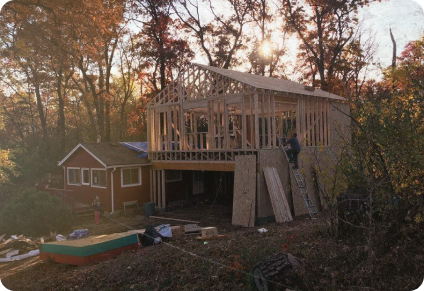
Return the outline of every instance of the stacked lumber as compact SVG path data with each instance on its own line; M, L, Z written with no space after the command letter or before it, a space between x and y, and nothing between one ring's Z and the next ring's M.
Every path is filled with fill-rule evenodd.
M278 223L291 221L293 220L287 200L279 177L276 168L271 167L267 167L263 169L270 197L276 220Z

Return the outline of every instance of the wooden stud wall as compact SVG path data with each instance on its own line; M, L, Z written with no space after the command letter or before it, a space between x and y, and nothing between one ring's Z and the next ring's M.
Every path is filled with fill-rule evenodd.
M330 141L329 135L330 127L328 117L329 105L328 100L313 98L301 98L298 102L296 118L296 125L299 140L303 146L315 147L316 146L330 146Z
M157 207L161 208L165 208L166 206L166 202L165 181L165 170L156 170L152 169L151 172L151 178L150 176L151 182L151 201L154 202Z

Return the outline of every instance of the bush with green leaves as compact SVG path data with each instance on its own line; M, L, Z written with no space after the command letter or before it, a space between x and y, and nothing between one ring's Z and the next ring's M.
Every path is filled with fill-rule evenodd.
M0 213L0 233L15 234L19 235L23 234L26 236L35 236L48 235L50 231L67 232L71 226L73 217L70 209L63 207L60 199L43 192L39 192L33 189L28 189L11 201Z

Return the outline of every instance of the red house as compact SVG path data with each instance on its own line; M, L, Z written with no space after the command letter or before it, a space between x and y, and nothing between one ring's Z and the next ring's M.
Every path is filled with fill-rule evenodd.
M62 160L57 164L63 168L64 174L64 189L74 191L74 199L84 204L91 204L97 195L99 196L103 210L112 213L123 208L124 202L136 201L140 206L144 203L150 201L150 172L151 164L147 157L147 152L143 149L147 147L147 143L111 143L104 142L100 143L80 143Z

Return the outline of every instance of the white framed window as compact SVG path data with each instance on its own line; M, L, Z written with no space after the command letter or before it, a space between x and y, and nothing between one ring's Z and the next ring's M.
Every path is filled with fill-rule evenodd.
M81 184L84 185L90 185L90 179L89 168L81 168Z
M166 182L173 182L182 181L182 171L180 170L167 170L166 173Z
M141 177L141 168L139 167L134 167L130 168L122 168L121 171L121 187L125 187L138 186L142 184Z
M67 170L67 181L68 185L77 185L79 186L81 182L81 179L80 168L72 167L68 167Z
M92 168L91 171L91 186L94 187L101 188L105 188L107 187L106 182L106 170L104 169L96 168Z

